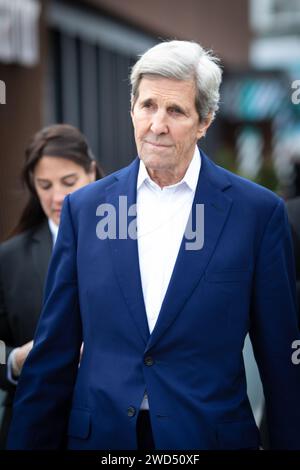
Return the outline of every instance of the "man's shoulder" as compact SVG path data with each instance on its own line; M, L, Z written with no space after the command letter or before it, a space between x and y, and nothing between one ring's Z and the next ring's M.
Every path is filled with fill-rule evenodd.
M226 189L226 193L233 199L238 199L241 203L245 202L246 203L257 204L260 206L269 205L273 206L278 204L281 199L278 195L269 189L254 182L242 176L236 174L228 170L213 163L217 170L228 182L228 185Z
M233 188L238 192L240 192L246 196L253 197L251 198L257 199L257 198L261 201L279 202L280 198L276 193L269 189L251 180L241 176L228 171L229 170L224 170L230 176L232 183Z

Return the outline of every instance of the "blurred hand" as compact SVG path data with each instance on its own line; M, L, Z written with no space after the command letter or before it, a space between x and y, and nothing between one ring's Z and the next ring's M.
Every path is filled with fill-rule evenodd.
M13 366L13 373L15 377L19 377L20 374L25 361L29 353L33 346L33 340L31 340L20 347L16 349ZM80 363L81 359L83 351L84 343L82 343L80 350L80 357L79 361Z
M29 353L33 346L33 340L31 340L20 347L16 349L13 366L13 373L17 378L20 374L25 361Z

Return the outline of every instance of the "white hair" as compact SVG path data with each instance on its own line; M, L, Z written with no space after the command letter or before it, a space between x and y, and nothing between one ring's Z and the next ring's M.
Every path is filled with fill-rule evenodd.
M196 96L196 108L201 122L206 119L209 114L214 117L217 110L220 97L219 90L222 78L222 71L219 65L219 59L212 54L212 52L204 49L197 43L190 41L185 41L173 40L160 43L151 48L144 53L132 68L130 77L131 85L131 101L133 107L138 97L139 85L141 80L144 75L157 75L168 78L182 80L194 80L197 89Z

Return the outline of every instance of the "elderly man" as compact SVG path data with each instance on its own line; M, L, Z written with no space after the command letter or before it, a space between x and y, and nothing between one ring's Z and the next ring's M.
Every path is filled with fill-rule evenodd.
M221 71L217 60L195 42L171 41L154 46L138 60L131 73L132 95L131 112L139 158L127 167L67 197L64 206L61 225L48 276L45 304L32 351L25 365L19 384L9 442L9 449L56 449L66 445L70 449L258 449L260 440L247 395L242 351L245 337L249 331L264 386L271 444L273 448L300 449L300 371L292 361L292 343L299 337L295 304L295 285L290 236L283 203L276 195L215 165L197 147L197 141L204 136L218 108ZM79 369L78 362L82 340L84 347Z

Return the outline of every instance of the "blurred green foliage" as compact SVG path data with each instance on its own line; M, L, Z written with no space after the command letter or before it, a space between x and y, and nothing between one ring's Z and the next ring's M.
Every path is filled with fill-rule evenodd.
M259 171L254 178L240 171L238 165L236 155L233 149L227 146L223 146L219 151L216 156L215 162L222 167L234 173L251 180L275 192L279 192L279 181L275 171L273 162L271 157L263 155L263 161Z

